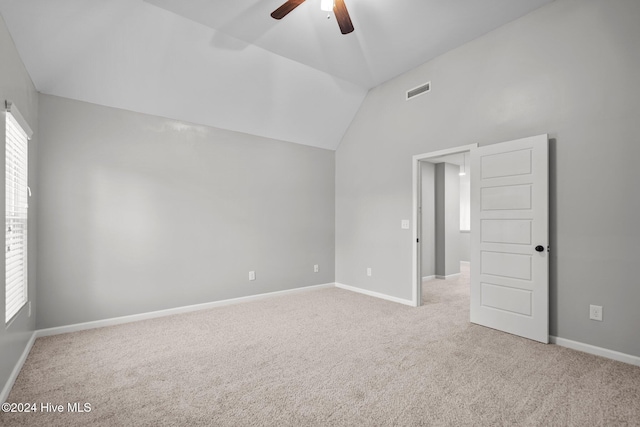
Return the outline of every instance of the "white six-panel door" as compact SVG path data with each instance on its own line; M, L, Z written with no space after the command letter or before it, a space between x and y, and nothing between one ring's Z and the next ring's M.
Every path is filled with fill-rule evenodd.
M471 322L538 341L548 343L548 141L547 134L513 141L476 148L471 151Z

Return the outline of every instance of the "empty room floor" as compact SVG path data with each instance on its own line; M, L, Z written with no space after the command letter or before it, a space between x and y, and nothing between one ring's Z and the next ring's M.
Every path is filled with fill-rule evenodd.
M413 308L335 288L318 290L196 312L37 339L7 401L64 405L64 412L45 412L0 415L0 425L59 426L109 425L161 426L196 425L240 426L294 426L547 425L640 425L640 368L553 345L544 345L469 323L468 272L453 280L435 280L424 284L424 306ZM90 404L90 412L68 413L68 403Z

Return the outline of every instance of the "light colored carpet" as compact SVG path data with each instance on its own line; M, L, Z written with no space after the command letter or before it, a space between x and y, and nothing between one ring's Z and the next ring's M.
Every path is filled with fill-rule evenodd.
M468 274L456 280L435 280L424 284L425 306L417 309L338 289L326 289L182 315L38 339L7 401L66 404L70 402L91 403L92 412L77 414L61 413L0 414L0 424L15 426L114 426L291 426L560 425L589 426L640 425L640 368L552 345L544 345L468 323Z

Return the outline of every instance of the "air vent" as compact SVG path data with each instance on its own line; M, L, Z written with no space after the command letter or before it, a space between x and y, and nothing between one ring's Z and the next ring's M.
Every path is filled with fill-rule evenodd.
M408 100L420 95L421 95L430 91L430 81L408 91L407 92L406 96L406 100Z

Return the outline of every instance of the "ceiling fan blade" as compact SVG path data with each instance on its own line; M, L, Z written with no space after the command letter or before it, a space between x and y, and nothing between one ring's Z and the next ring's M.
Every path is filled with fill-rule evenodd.
M334 13L342 34L346 34L351 33L354 29L353 25L346 7L344 0L334 0Z
M288 0L270 15L275 19L280 20L305 1L306 0Z

